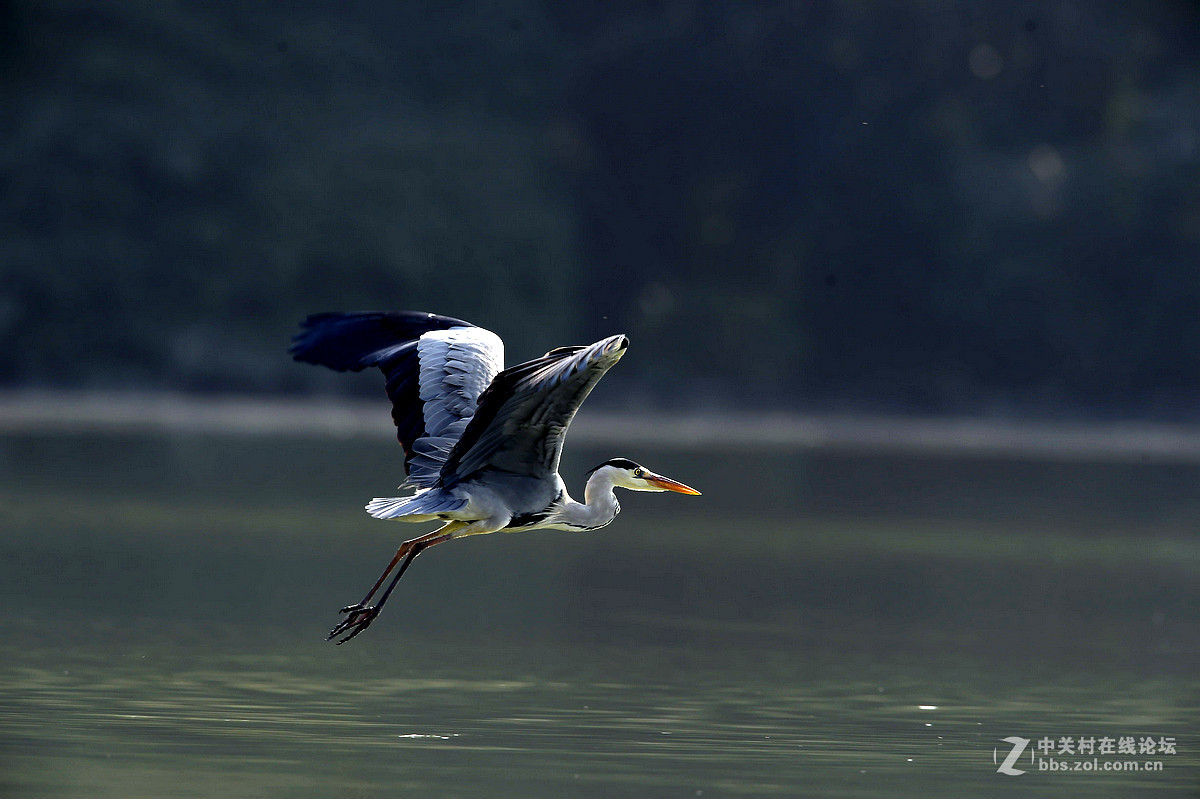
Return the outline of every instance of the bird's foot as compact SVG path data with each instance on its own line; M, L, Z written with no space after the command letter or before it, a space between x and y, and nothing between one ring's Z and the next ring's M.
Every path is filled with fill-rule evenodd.
M378 615L381 609L374 606L366 606L361 603L344 607L339 611L344 614L349 614L329 632L326 640L332 640L338 636L348 632L345 636L335 642L339 645L345 643L366 629Z

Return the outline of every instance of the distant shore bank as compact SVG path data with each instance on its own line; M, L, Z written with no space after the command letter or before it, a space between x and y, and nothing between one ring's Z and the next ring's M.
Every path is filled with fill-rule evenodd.
M1044 460L1200 463L1200 426L1126 422L1107 424L960 418L788 414L781 412L750 413L628 414L585 409L571 425L570 440L580 443L647 443L668 447L715 447L761 449L801 449L887 454L922 454L930 456L1020 458ZM121 393L16 391L0 393L0 433L165 432L238 435L365 437L389 436L392 429L385 401L320 398L293 399L153 393Z

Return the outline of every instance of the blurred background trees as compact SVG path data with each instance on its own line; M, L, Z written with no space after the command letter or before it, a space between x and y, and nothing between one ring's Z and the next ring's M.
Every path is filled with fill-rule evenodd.
M630 391L606 401L689 408L751 407L857 411L1200 419L1200 15L1192 3L817 0L809 3L686 2L539 3L523 0L470 4L353 2L171 3L5 0L0 14L0 386L274 392L342 385L326 374L292 365L283 350L297 320L311 311L357 308L419 308L460 316L500 332L513 360L623 330L642 354L622 365Z

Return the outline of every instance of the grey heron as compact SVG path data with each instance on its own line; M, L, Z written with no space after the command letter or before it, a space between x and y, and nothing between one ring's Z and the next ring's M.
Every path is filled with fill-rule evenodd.
M624 355L629 339L616 334L586 346L559 347L538 358L503 370L503 342L496 334L456 318L412 312L334 312L308 316L289 348L294 359L346 372L378 367L384 375L398 437L403 448L406 479L399 488L416 490L407 496L372 499L365 508L373 517L409 522L443 521L438 530L404 541L362 601L341 609L345 617L326 637L344 643L368 628L413 560L426 548L457 538L501 531L512 532L546 528L587 532L611 524L620 509L614 488L696 495L700 492L624 458L612 458L589 471L582 503L571 498L558 472L565 431L579 407L600 379ZM392 572L393 578L374 605L369 604Z

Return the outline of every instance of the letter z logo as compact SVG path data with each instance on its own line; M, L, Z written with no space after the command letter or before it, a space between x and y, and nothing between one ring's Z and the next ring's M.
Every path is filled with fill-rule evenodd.
M1024 774L1024 770L1013 768L1015 764L1030 742L1030 739L1012 736L1000 740L1012 745L1012 750L1008 753L1003 762L999 764L997 772L1012 776ZM998 747L994 751L994 762L998 761Z

